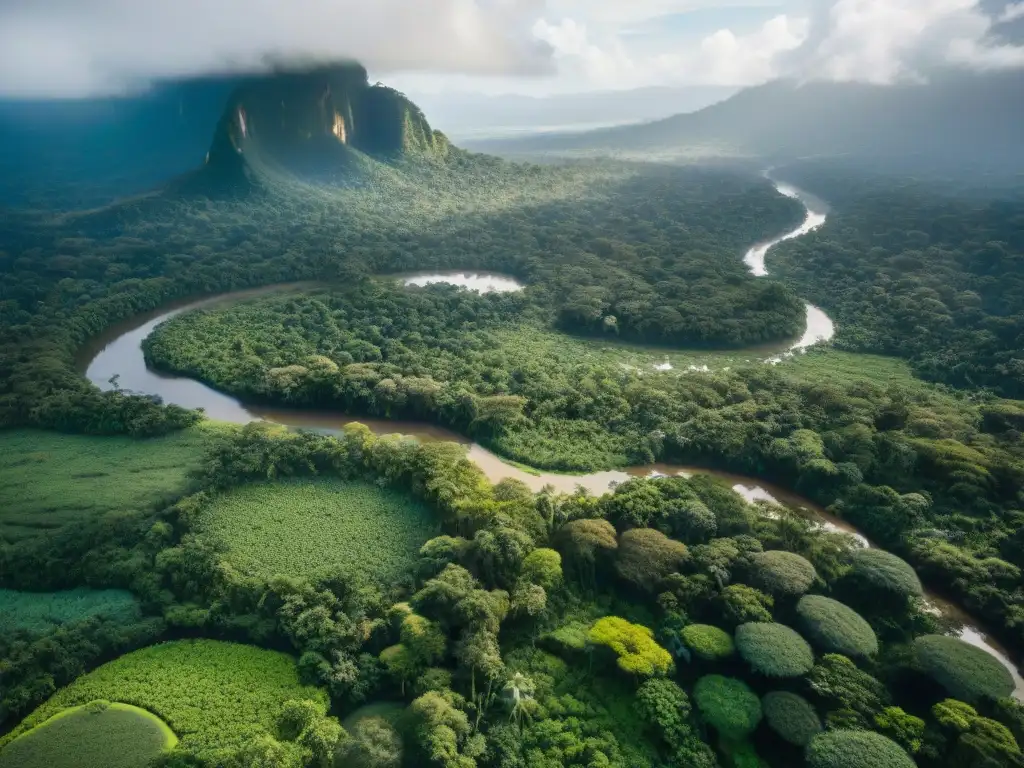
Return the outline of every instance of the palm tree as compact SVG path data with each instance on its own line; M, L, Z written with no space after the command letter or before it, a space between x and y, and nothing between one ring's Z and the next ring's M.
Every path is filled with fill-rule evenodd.
M515 720L521 731L523 715L527 715L528 703L532 701L535 690L535 685L531 678L517 671L505 684L502 691L502 698L510 712L510 719Z

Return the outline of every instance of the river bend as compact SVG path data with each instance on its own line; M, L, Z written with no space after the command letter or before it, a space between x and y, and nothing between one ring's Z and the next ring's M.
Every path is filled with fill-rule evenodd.
M352 421L364 424L378 434L404 434L423 440L444 440L467 445L468 457L479 466L491 482L516 478L536 492L546 486L570 493L580 486L598 495L633 477L712 474L724 479L749 502L761 501L788 506L817 521L825 529L853 534L865 547L871 543L847 522L833 516L810 501L758 479L743 477L696 467L656 465L578 475L525 470L507 463L490 451L445 428L427 424L358 418L338 413L250 405L193 379L151 370L146 365L141 345L159 324L185 312L251 298L282 290L301 290L317 286L313 283L294 283L234 292L212 297L179 301L112 326L81 348L77 359L80 370L96 385L108 391L115 376L118 388L159 397L166 403L203 411L212 419L240 424L261 420L297 428L333 433ZM799 227L778 238L753 246L743 257L753 275L767 276L766 256L774 245L803 235L824 224L827 216L826 204L796 187L771 179L780 193L801 201L808 214ZM394 276L408 286L445 282L483 292L521 291L522 286L508 276L483 272L414 273ZM1024 682L1006 651L959 608L931 594L927 597L934 607L963 624L960 637L993 655L1013 674L1016 685L1015 697L1024 700ZM762 347L750 352L772 364L834 337L834 324L822 310L807 303L807 327L802 337L772 352Z

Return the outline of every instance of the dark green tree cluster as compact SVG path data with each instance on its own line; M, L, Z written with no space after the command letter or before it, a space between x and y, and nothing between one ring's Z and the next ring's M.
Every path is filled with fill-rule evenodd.
M1022 204L1018 196L992 193L964 195L952 185L910 180L899 182L825 162L794 165L786 173L831 202L834 208L825 226L807 237L788 242L772 254L773 273L800 287L802 294L832 311L840 329L835 343L846 349L907 357L921 376L958 386L992 386L1010 397L1024 397L1024 348L1021 341L1024 310L1024 241L1021 237Z

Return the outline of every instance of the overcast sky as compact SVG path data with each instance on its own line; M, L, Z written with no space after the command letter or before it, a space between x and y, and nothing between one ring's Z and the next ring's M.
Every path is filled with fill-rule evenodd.
M936 64L981 69L1024 67L1024 49L999 38L1000 25L1024 18L1024 0L0 0L0 96L80 96L143 87L153 79L257 68L271 60L355 58L367 64L374 76L411 92L460 90L538 94L660 85L752 85L780 76L861 80L882 83L921 78Z

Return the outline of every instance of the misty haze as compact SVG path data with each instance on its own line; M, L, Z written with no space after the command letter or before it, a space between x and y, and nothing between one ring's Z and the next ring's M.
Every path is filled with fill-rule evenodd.
M1024 3L1016 0L318 0L53 0L0 0L0 768L1024 768Z

